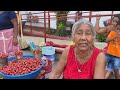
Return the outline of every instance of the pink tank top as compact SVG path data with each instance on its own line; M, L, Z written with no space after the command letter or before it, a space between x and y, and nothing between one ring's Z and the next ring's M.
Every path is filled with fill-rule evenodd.
M78 72L78 68L77 68L75 59L74 50L74 46L70 46L70 49L68 54L67 63L63 73L63 78L66 79L93 79L95 65L96 59L99 53L102 52L102 51L95 47L93 52L90 58L88 58L90 59L86 61L83 66L81 71L83 72ZM77 62L78 67L81 68L82 64L80 64Z

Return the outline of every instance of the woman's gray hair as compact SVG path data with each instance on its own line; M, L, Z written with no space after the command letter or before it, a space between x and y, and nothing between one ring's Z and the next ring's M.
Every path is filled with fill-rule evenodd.
M93 24L89 21L83 18L79 20L80 21L75 22L72 28L72 37L73 37L76 31L77 30L79 30L77 29L81 26L79 25L86 24L88 25L91 26L91 30L94 40L96 36L96 32L95 32Z

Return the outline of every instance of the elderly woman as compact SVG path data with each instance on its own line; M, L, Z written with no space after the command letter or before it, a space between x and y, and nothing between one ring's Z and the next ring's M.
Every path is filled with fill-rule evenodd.
M78 21L73 25L72 32L73 42L74 40L75 44L73 47L73 45L66 47L61 56L60 60L57 65L55 69L52 73L50 77L50 79L58 79L61 75L63 72L63 78L66 79L104 79L105 77L105 66L106 62L105 58L105 54L100 50L93 45L95 37L96 36L95 33L93 26L89 21L83 20L82 21Z

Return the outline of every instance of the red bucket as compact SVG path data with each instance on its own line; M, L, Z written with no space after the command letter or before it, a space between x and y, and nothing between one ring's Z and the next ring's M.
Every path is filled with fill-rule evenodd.
M52 61L48 59L43 61L45 61L44 67L43 65L43 70L45 70L44 74L47 74L51 72L52 70Z
M45 59L44 62L45 62L43 67L42 68L41 72L40 73L35 79L45 79L49 78L50 74L50 73L52 70L52 61L48 59Z

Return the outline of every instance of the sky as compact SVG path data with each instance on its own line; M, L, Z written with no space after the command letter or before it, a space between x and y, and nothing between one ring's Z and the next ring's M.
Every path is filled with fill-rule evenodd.
M41 19L44 15L44 14L40 12L44 12L42 11L21 11L21 14L25 14L29 12L35 13L39 13L41 14L32 14L35 16L41 16ZM106 14L110 14L113 12L111 11L95 11L97 12L93 12L92 15L101 14L102 15ZM100 25L98 26L103 27L104 27L103 22L104 20L105 22L105 20L110 18L110 16L104 16L106 17L101 17L100 21ZM56 20L55 19L51 19L50 22L50 26L51 28L55 28L56 30ZM77 11L71 11L69 12L70 16L69 14L68 17L71 16L75 16L75 12ZM92 18L91 21L94 26L95 26L96 18ZM89 13L84 13L85 12L90 12L88 11L82 11L83 13L82 15L85 16L89 15ZM76 19L71 18L69 18L68 21L72 21L74 24L75 20ZM120 13L120 11L114 11L114 14ZM24 19L26 19L26 15L25 15L21 17ZM42 19L38 20L41 22L44 22L44 20ZM55 15L55 13L50 13L50 15ZM51 16L51 18L55 18L55 16ZM87 20L89 19L87 18L86 18ZM48 22L47 20L46 22ZM47 16L47 15L46 14L46 16Z

